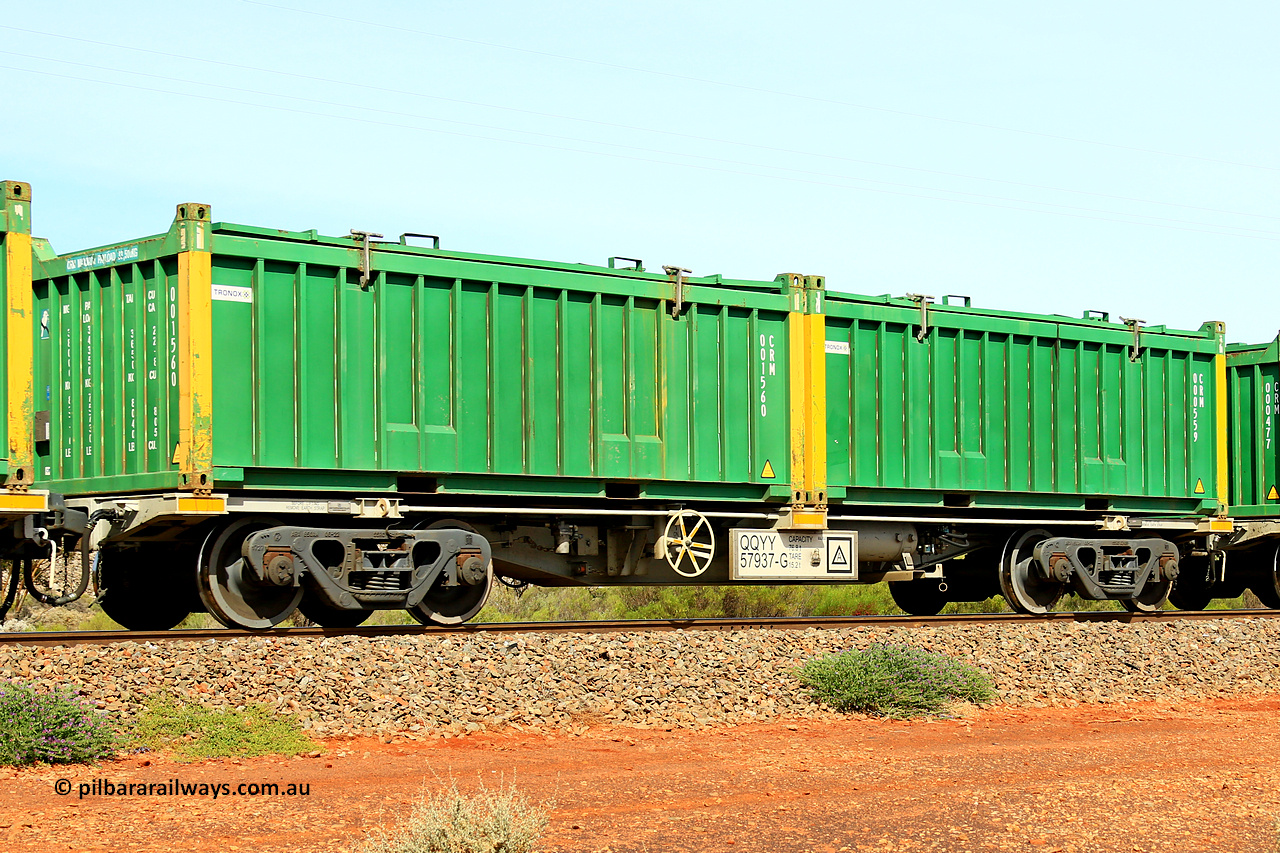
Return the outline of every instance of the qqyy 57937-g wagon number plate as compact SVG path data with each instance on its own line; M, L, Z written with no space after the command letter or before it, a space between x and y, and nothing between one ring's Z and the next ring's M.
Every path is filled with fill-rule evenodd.
M730 578L736 580L812 580L823 579L856 580L858 576L857 565L857 535L855 531L788 531L765 529L731 529Z

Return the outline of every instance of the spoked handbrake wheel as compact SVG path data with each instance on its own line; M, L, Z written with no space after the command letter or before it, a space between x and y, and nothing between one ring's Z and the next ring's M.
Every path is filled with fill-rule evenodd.
M279 525L275 520L259 517L234 520L230 524L215 528L208 534L201 549L197 569L197 580L201 599L209 612L225 626L259 630L269 629L283 621L295 611L303 596L303 588L296 586L280 586L261 581L255 577L242 551L246 539L255 532Z
M1041 529L1016 532L1005 545L1000 567L1000 584L1003 595L1015 611L1028 614L1043 614L1048 612L1064 593L1066 587L1063 582L1044 578L1035 564L1034 551L1036 544L1052 536L1048 531Z
M673 570L682 576L692 578L703 574L709 566L715 554L715 538L712 526L705 516L694 510L684 509L672 513L666 526L659 551Z

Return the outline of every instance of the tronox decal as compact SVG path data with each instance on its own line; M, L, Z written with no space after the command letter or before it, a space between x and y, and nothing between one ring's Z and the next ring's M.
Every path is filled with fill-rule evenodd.
M211 292L212 300L253 303L253 293L252 288L248 287L213 284Z

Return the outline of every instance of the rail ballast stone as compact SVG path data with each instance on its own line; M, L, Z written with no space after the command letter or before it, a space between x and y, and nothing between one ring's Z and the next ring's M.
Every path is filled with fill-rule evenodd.
M800 717L827 718L838 716L814 703L796 680L794 670L809 658L874 643L906 644L967 660L988 674L1005 705L1044 706L1280 694L1280 659L1269 651L1280 646L1280 619L1248 619L1123 623L1066 622L790 630L672 631L605 634L478 634L447 636L286 638L264 637L215 641L42 647L0 646L0 678L69 685L99 708L127 720L137 714L149 696L160 693L221 710L258 702L297 719L306 730L320 736L357 735L453 736L511 725L579 732L598 726L661 728L730 725Z

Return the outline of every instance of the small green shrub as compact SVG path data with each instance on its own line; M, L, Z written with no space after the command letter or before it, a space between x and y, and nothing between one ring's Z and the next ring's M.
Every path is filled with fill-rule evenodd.
M107 720L67 688L45 688L14 681L0 684L0 765L20 765L42 762L53 764L86 762L112 755L116 747L117 735Z
M135 733L138 743L153 748L168 748L192 758L230 757L247 757L274 754L292 755L315 749L314 745L302 733L294 719L274 715L263 705L250 705L239 711L218 711L187 703L180 703L169 697L152 697L146 704L137 722Z
M403 824L391 830L380 828L371 832L360 853L531 853L536 850L548 823L547 807L533 802L513 786L491 790L482 786L475 794L460 794L455 781L448 789L422 799L413 808Z
M996 695L987 677L974 667L944 655L902 645L873 644L862 650L852 649L836 654L811 660L798 670L798 677L816 698L840 712L860 712L895 718L943 714L952 701L986 702L994 699Z

